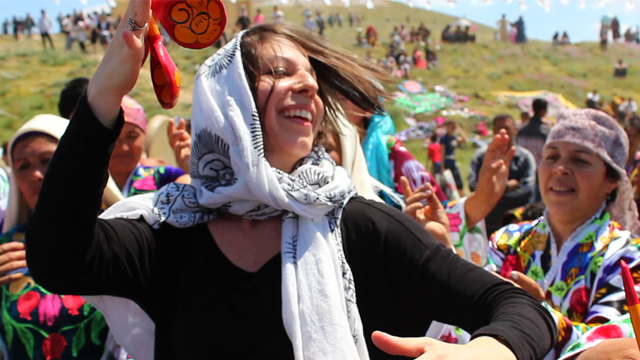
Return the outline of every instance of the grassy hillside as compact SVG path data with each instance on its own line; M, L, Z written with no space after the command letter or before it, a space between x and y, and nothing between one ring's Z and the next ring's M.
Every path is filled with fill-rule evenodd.
M590 89L597 88L605 101L613 94L640 98L640 84L637 80L640 61L638 50L619 44L613 45L604 54L594 42L556 48L547 42L532 42L525 45L505 44L493 42L494 29L484 26L478 26L478 44L443 44L438 51L439 67L435 69L414 71L412 75L428 88L442 84L459 93L471 97L467 106L472 109L483 111L489 116L504 112L518 114L514 104L502 104L488 105L483 99L495 101L494 91L507 90L547 90L562 93L569 100L580 106L584 103L584 96ZM63 52L64 40L63 35L55 35L54 40L58 50L43 52L38 36L16 42L9 36L0 36L0 140L7 140L20 125L34 115L41 113L57 113L57 102L60 90L66 81L79 76L90 77L101 59L102 49L96 54L83 55L76 44L72 51ZM441 29L454 18L442 14L412 8L396 3L380 3L372 10L356 6L349 9L362 15L362 28L374 23L383 43L372 51L378 58L383 56L390 31L395 24L406 23L410 28L424 22L432 31L434 41L431 48L437 47ZM172 111L165 111L158 104L151 86L148 64L142 70L140 80L131 95L146 107L148 114L190 115L191 91L196 66L213 53L212 49L194 51L173 46L168 49L182 73L183 88L179 103ZM342 28L328 28L325 35L331 43L349 50L362 57L367 50L355 46L356 29L344 24ZM628 80L617 80L612 77L613 65L619 57L630 66ZM284 8L287 21L302 24L303 5ZM406 114L390 105L389 109L399 130L406 126L402 120ZM461 150L460 156L464 176L473 148ZM409 143L409 147L420 160L424 160L424 153L419 143ZM348 9L341 7L321 7L324 14L341 11L346 18ZM460 119L468 130L477 119ZM262 6L263 12L269 15L272 6ZM407 50L412 51L415 45L407 43ZM427 115L418 120L430 120Z

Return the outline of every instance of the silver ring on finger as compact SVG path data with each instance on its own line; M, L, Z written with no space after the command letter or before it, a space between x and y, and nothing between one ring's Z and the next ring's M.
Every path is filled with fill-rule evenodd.
M142 27L137 24L133 18L129 17L127 21L127 29L133 32L143 30L148 27L148 23L147 23L143 26Z

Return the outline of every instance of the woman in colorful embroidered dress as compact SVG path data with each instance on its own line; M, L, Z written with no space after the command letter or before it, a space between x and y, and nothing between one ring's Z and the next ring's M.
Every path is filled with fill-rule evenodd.
M166 165L152 166L142 165L140 161L143 155L146 133L147 122L143 107L129 96L124 96L121 106L124 110L125 124L112 154L109 170L111 175L124 197L147 193L156 191L163 186L169 183L178 181L188 183L189 179L182 169Z
M490 257L486 268L514 281L546 304L556 319L559 331L558 345L547 358L557 358L587 330L627 313L619 266L620 259L627 261L634 275L640 271L640 240L634 235L638 230L638 216L631 185L624 168L628 154L628 141L624 130L609 116L596 110L587 109L570 111L562 115L549 134L539 166L540 192L547 207L543 216L532 222L508 225L495 233L490 242ZM583 346L580 351L590 348ZM571 348L573 355L577 349Z
M114 343L103 315L79 296L53 294L44 289L31 278L25 259L25 232L28 214L35 206L46 170L59 141L67 126L68 120L52 115L39 115L24 124L13 136L9 143L8 154L12 172L10 177L11 187L7 217L0 240L0 323L0 334L5 354L9 359L40 360L81 358L98 360L108 355L116 358L127 355ZM69 201L74 201L73 194L69 194Z

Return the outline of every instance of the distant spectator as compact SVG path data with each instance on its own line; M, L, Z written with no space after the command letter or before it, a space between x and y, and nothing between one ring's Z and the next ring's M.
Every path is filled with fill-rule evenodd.
M517 31L515 39L516 44L517 43L526 43L527 41L526 35L525 32L525 24L523 19L521 15L518 20L515 23L511 24L516 30Z
M316 13L316 22L318 29L318 33L320 36L324 36L325 25L325 21L322 15L318 10Z
M570 43L569 37L567 32L565 31L562 36L562 37L560 41L561 45L569 45Z
M372 26L371 25L367 27L366 32L367 43L373 48L375 48L377 42L378 36L377 30Z
M271 23L274 24L280 24L284 23L284 12L278 9L278 6L274 6L274 10L271 16Z
M507 186L501 198L491 212L485 218L487 234L491 234L501 228L504 215L507 211L526 205L531 201L535 191L535 184L536 164L532 154L526 149L515 144L516 152L510 164ZM509 115L498 115L493 120L493 133L498 134L502 129L506 130L509 137L510 147L514 145L514 140L518 131L515 125L514 119ZM478 177L486 152L486 148L482 148L477 150L473 156L470 169L469 178L469 189L475 192L478 181Z
M46 51L46 42L48 39L51 49L54 49L53 41L49 33L53 25L52 21L46 16L45 10L41 11L42 16L39 22L39 26L40 34L42 39L43 47Z
M85 91L89 83L89 79L84 77L80 77L72 80L67 83L61 92L58 104L58 108L60 116L66 119L70 119L75 109L79 99Z
M622 59L619 59L617 63L615 64L614 73L614 77L622 79L626 78L627 74L627 64L623 63Z
M509 42L509 36L508 27L510 24L508 20L507 21L506 16L507 15L503 14L501 19L498 21L499 33L499 38L500 42Z
M610 28L608 24L602 20L601 24L600 33L600 47L603 52L607 49L608 37L608 33Z
M634 170L636 170L640 161L640 117L637 115L631 115L625 122L624 128L629 140L629 154L625 168L627 175L631 177ZM637 174L633 174L633 175L638 176Z
M467 141L467 136L456 121L450 120L445 123L446 134L441 137L440 142L443 146L441 150L444 163L444 169L447 169L451 171L455 181L459 192L463 194L464 186L457 163L455 152L456 148ZM460 137L455 133L459 131Z
M625 101L618 107L618 112L620 115L620 120L624 120L625 119L633 114L637 113L638 109L638 106L636 102L630 97Z
M431 172L434 174L438 174L441 173L442 167L442 157L441 146L438 135L435 133L433 133L430 138L430 143L427 148L427 169L431 168Z
M34 20L28 12L25 19L23 22L23 29L26 33L29 39L30 38L32 37L32 30L35 25L35 21Z
M312 32L314 31L316 26L316 21L310 16L312 15L308 15L307 14L306 19L303 25L308 31Z
M240 28L241 32L243 30L247 30L250 26L251 23L248 12L245 5L241 5L240 12L240 13L236 22L236 26Z
M618 19L616 18L618 17L614 17L611 22L611 28L613 41L614 43L619 41L620 37L620 24Z
M327 22L330 27L333 28L334 22L335 22L335 18L333 14L330 13L328 17L327 18Z
M349 27L353 27L354 21L354 15L350 10L348 17Z
M21 28L21 22L14 16L12 20L13 26L13 32L15 40L19 40L19 35Z
M587 108L598 109L599 111L600 107L599 103L600 101L600 96L595 88L593 91L589 92L586 96L586 106Z
M261 9L257 9L257 12L255 17L254 18L254 24L256 25L260 25L264 24L265 20L264 14L262 13Z
M97 25L97 30L101 45L105 51L111 41L111 22L107 18L105 14L100 14Z
M536 164L541 164L543 148L550 130L549 126L543 122L543 119L547 113L548 103L545 99L535 99L532 104L534 115L525 125L520 128L517 135L516 144L528 150L533 154ZM537 185L535 195L533 201L540 201L541 198L539 189Z
M339 27L342 28L343 18L342 14L341 13L337 13L335 18Z
M520 114L520 124L519 128L521 128L527 124L530 120L530 115L528 111L522 111Z
M9 19L5 19L5 22L4 20L2 28L3 30L3 35L8 35L9 33L10 24Z
M555 33L552 39L552 44L555 45L560 45L560 37L559 32L555 32Z

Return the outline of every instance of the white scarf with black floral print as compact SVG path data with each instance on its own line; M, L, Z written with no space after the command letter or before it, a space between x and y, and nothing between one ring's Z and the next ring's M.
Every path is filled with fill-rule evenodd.
M156 229L163 223L176 227L189 227L212 220L222 211L253 219L264 219L282 215L282 312L284 325L292 344L296 359L368 359L368 354L356 301L354 281L343 252L340 228L342 209L356 192L345 170L334 163L322 147L317 147L298 163L294 171L288 174L272 167L265 158L261 127L257 110L243 68L240 49L241 34L205 62L199 69L195 84L192 114L193 147L190 167L191 185L169 184L154 194L133 197L118 203L104 213L103 218L143 218ZM144 312L132 302L124 299L103 296L87 298L105 315L118 341L138 360L153 358L154 325Z

